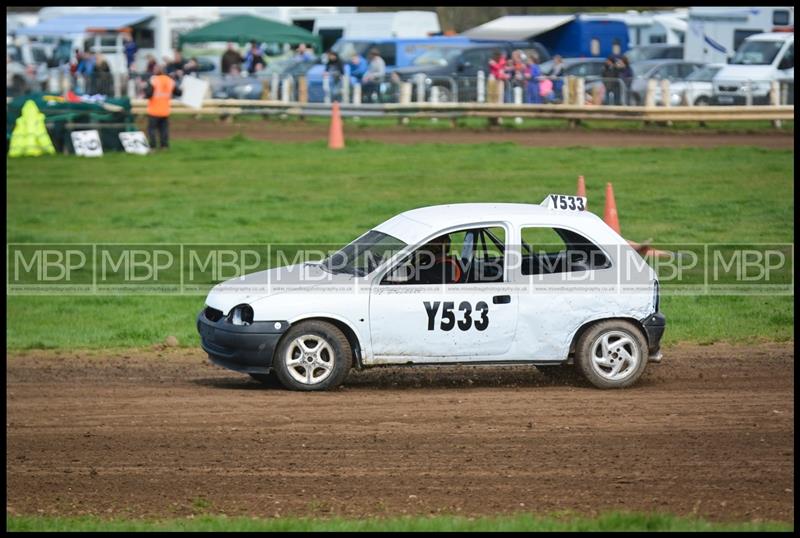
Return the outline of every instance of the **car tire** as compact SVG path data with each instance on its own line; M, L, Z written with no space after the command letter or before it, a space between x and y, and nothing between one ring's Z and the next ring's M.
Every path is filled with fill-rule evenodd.
M277 377L285 388L300 391L318 391L331 389L340 385L345 379L353 363L352 349L346 336L333 324L321 321L304 321L294 326L283 336L273 359L273 367Z
M625 320L605 320L593 325L580 336L575 349L575 363L581 373L594 386L601 389L617 389L631 386L640 378L645 369L648 359L648 350L647 341L641 330L632 322Z
M694 106L708 106L710 105L710 101L708 97L704 96L699 96L694 102Z
M630 102L631 106L641 106L642 104L641 99L639 95L633 92L630 96Z
M250 377L264 385L271 388L280 388L283 386L276 374L274 369L267 374L259 373L249 373Z

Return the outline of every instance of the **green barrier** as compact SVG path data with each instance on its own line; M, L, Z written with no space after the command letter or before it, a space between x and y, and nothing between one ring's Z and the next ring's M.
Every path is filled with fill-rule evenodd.
M104 151L124 151L118 136L120 132L136 130L134 119L129 98L110 98L101 103L69 102L60 96L44 93L32 93L14 98L7 106L7 146L10 142L13 130L26 102L33 101L44 116L47 129L56 151L74 153L70 133L77 130L95 129L99 132Z

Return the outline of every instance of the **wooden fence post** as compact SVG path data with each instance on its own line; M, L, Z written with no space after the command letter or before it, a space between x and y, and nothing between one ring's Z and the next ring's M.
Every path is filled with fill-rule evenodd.
M308 103L308 89L307 78L304 76L299 76L297 80L298 86L298 101L301 103Z
M655 94L656 80L652 79L648 79L646 87L645 100L645 107L653 107L655 102Z
M575 104L580 107L584 107L586 103L585 102L585 80L583 77L579 77L576 79L575 90Z
M780 83L774 80L771 83L770 91L769 95L770 99L770 104L773 106L780 106ZM781 128L782 124L781 120L772 120L773 127L777 128Z

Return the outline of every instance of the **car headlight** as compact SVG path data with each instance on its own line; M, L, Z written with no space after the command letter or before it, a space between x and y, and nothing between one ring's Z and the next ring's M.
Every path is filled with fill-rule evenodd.
M232 309L229 315L229 320L233 325L246 326L252 324L254 316L252 306L245 304L236 306Z
M674 106L680 105L680 104L682 100L682 95L679 93L672 93L671 96L671 104Z

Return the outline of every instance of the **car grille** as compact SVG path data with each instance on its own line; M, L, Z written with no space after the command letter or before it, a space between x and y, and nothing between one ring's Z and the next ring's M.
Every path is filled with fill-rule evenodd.
M736 92L739 90L739 86L735 85L720 85L719 87L718 85L719 91L726 92Z
M223 312L208 306L205 309L205 317L213 322L217 321L223 317Z

